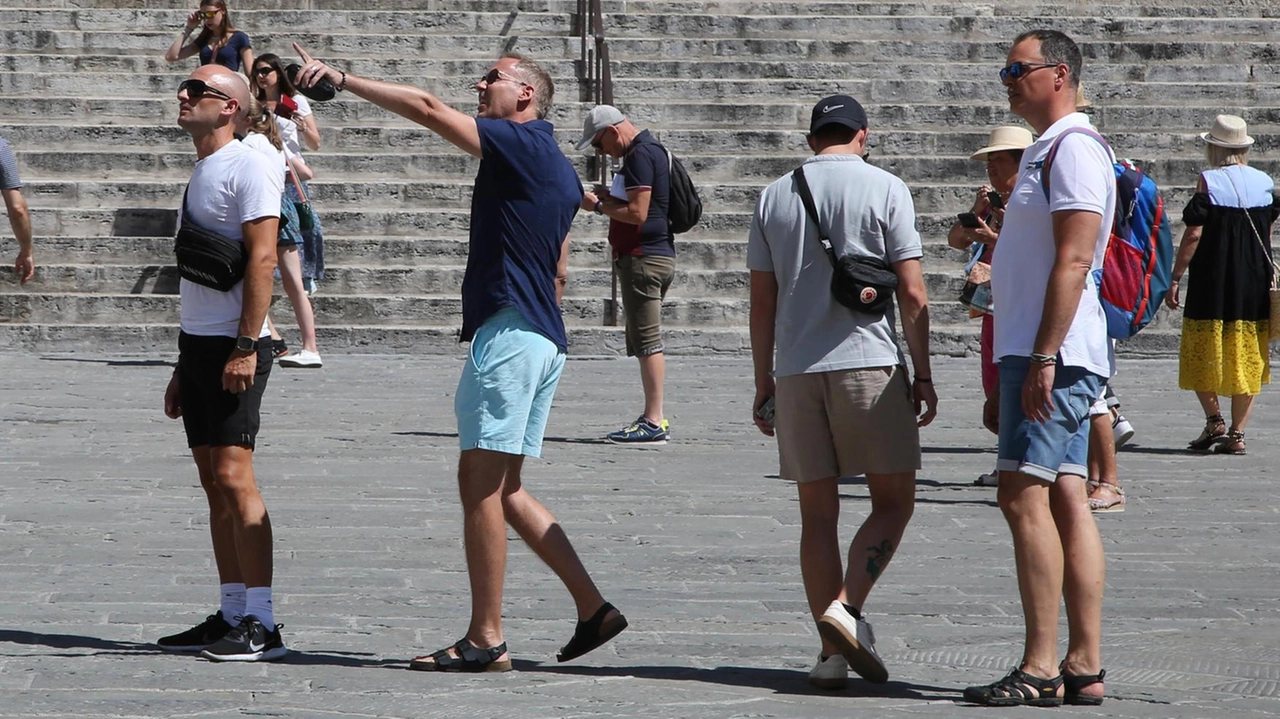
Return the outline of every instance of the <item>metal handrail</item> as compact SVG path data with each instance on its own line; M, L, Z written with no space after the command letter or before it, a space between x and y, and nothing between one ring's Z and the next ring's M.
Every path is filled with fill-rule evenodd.
M613 87L608 44L605 35L601 0L578 0L578 17L581 57L579 71L581 81L585 84L587 91L585 99L595 105L613 105ZM608 310L603 320L606 326L617 326L618 288L615 263L611 262L611 296ZM597 150L594 163L594 181L608 187L610 165L608 159L601 151Z

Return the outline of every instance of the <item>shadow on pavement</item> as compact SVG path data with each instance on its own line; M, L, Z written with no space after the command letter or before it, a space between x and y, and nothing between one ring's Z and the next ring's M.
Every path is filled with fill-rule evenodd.
M154 644L111 640L87 636L60 634L47 634L10 630L0 630L0 643L42 646L54 649L67 649L98 650L92 653L79 652L71 653L47 653L38 656L53 656L66 657L89 656L100 653L141 654L158 654L163 652Z
M1117 452L1118 455L1133 453L1138 454L1165 455L1192 457L1203 456L1212 456L1211 453L1196 453L1184 448L1150 447L1129 444Z
M280 660L280 663L304 666L331 666L355 668L378 668L407 670L408 659L379 659L375 654L359 652L321 651L300 651L291 649L290 653Z
M117 367L164 367L173 368L174 362L170 360L150 359L128 360L118 360L72 357L41 357L42 361L57 362L94 363Z
M828 691L815 688L807 684L807 672L801 670L768 668L723 666L709 669L675 666L644 666L590 667L534 664L530 666L517 666L522 671L583 676L603 676L700 682L729 686L768 689L780 694L821 696L825 695L858 696L934 701L959 700L960 692L956 688L928 686L892 681L882 685L876 685L851 677L849 689L841 691Z
M581 444L609 444L607 440L602 438L592 438L545 436L543 442L548 443ZM441 438L458 438L458 432L418 431L396 431L391 434L399 436L411 436Z

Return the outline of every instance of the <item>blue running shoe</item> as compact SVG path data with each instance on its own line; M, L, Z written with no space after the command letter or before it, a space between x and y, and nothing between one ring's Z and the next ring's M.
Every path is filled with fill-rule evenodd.
M606 440L616 444L663 445L667 443L669 436L669 422L665 419L661 421L660 425L655 425L642 415L631 425L607 435Z

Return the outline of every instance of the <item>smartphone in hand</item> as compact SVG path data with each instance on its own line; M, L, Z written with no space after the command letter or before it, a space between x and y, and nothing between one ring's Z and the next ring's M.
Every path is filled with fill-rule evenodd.
M1005 208L1004 202L1000 194L994 190L989 190L986 195L992 210L997 210Z
M775 402L774 397L770 396L755 412L756 418L767 424L771 427L775 427Z
M975 213L969 212L965 212L957 215L959 221L962 226L966 228L980 228L982 223Z

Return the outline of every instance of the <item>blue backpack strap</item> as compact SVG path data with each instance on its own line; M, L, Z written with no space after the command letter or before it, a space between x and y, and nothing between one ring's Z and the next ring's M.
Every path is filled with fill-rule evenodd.
M1050 199L1050 167L1057 154L1061 141L1070 134L1083 134L1093 138L1105 148L1109 156L1114 157L1114 153L1105 139L1098 133L1088 128L1082 127L1071 127L1060 133L1053 141L1042 165L1041 184L1046 200Z

